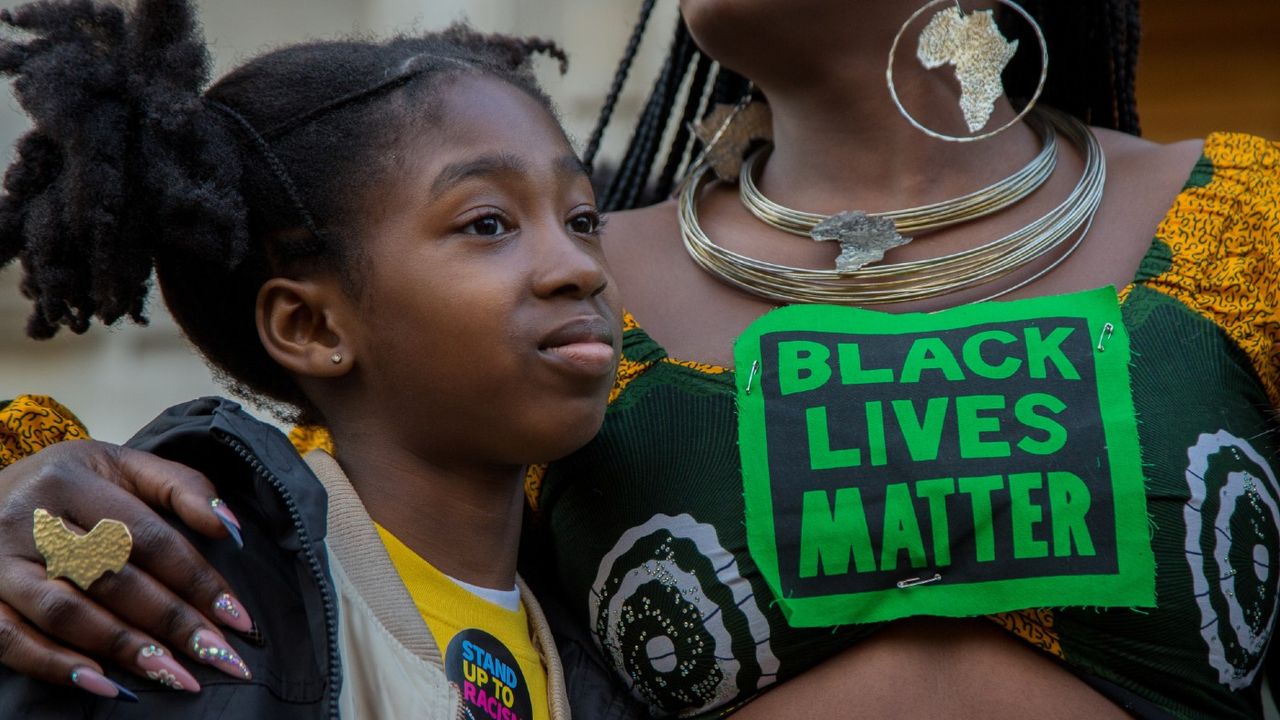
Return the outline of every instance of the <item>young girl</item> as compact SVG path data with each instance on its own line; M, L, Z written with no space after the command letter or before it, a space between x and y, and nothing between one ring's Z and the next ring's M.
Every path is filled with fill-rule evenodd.
M618 355L619 310L602 261L592 188L528 67L534 53L565 57L550 43L476 34L464 28L382 42L318 42L282 48L246 63L202 91L209 62L187 2L144 0L131 10L90 2L34 3L0 15L35 38L0 45L0 64L35 123L8 174L0 218L5 260L23 259L25 292L36 303L28 334L39 339L127 316L141 323L151 272L184 332L230 385L293 421L324 423L338 451L297 457L283 436L223 400L206 398L171 410L138 435L131 444L196 466L217 482L219 512L244 548L192 539L198 549L222 560L237 596L221 595L211 613L246 636L228 638L204 620L180 648L134 634L118 635L106 670L87 659L58 675L100 700L6 673L0 680L0 717L70 716L387 717L567 718L562 673L542 612L515 574L525 465L561 457L589 441L601 422ZM89 593L132 585L139 597L156 589L128 568L89 583ZM78 590L39 574L47 604L68 608ZM161 530L138 522L131 529L140 549ZM176 662L180 652L206 665ZM139 707L117 704L145 694Z

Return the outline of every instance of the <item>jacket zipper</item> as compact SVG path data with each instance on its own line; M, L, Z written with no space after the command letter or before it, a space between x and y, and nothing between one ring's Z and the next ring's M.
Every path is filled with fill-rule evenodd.
M313 577L322 593L329 661L328 684L326 690L329 720L339 720L339 709L334 692L340 681L340 660L338 648L336 613L332 593L325 590L328 586L323 569L311 546L309 535L301 520L301 516L294 499L282 481L271 472L243 442L228 433L214 429L212 434L219 441L231 448L249 465L256 475L268 481L284 501L299 537Z

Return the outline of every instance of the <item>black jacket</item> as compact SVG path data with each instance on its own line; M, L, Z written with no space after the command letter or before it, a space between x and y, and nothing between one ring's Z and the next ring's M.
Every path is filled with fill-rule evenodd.
M236 403L220 398L202 398L169 409L141 430L126 444L190 466L206 474L242 523L244 547L241 551L230 540L214 541L184 530L187 538L225 578L259 627L262 641L254 643L226 629L223 634L255 674L251 681L239 681L184 656L181 648L169 647L203 687L199 694L172 691L120 667L105 665L106 674L138 695L140 703L101 699L79 690L32 681L0 668L0 718L142 718L227 719L266 718L277 720L336 718L341 675L336 634L338 626L337 609L324 544L326 529L326 494L282 432L249 416Z

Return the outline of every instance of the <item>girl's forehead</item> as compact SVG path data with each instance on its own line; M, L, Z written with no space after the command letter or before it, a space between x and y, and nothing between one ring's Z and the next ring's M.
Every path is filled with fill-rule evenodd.
M442 88L433 101L433 121L423 131L407 135L409 153L418 155L418 161L439 168L469 156L504 157L516 164L531 167L555 167L573 152L562 128L548 106L522 89L500 79L480 74L466 73Z
M423 109L439 115L448 127L441 129L466 129L466 123L457 123L458 119L494 118L504 123L529 121L548 124L560 131L560 125L547 101L534 96L529 91L501 78L478 71L464 69L453 73L427 101L431 106Z

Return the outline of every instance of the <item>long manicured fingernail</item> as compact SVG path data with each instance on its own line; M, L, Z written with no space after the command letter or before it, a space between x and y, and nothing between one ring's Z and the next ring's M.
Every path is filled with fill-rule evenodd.
M215 618L227 626L241 633L251 633L255 627L254 623L237 599L227 593L222 593L214 602L212 607Z
M242 549L244 545L242 536L240 523L234 514L220 498L213 498L209 500L211 508L217 518L224 526L238 547Z
M79 666L71 671L71 682L89 693L106 698L117 698L134 703L140 702L138 698L134 693L98 672L85 666Z
M230 648L225 639L214 632L207 630L198 630L192 635L191 646L192 650L201 661L216 668L233 677L245 680L252 679L252 674L247 666L239 656Z
M137 663L147 677L171 689L182 690L195 693L200 691L200 686L193 676L180 665L165 649L155 645L147 645L139 653Z

